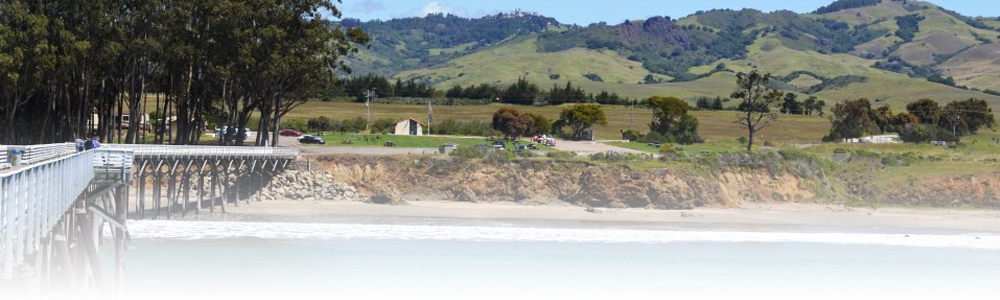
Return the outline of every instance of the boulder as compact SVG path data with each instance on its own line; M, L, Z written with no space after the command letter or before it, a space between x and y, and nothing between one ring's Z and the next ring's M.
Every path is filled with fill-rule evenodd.
M382 187L377 189L369 199L369 203L379 204L394 205L401 205L407 203L402 198L402 194L397 190L391 187Z

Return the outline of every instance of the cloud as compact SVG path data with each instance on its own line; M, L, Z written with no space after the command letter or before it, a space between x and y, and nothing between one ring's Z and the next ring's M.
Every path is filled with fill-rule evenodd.
M421 17L425 16L429 14L450 14L462 17L468 17L468 11L464 8L458 7L454 7L444 3L440 2L430 2L422 8L416 8L409 11L408 15L412 16Z
M350 6L350 10L356 12L364 14L369 14L386 10L386 6L379 1L371 0L364 0Z

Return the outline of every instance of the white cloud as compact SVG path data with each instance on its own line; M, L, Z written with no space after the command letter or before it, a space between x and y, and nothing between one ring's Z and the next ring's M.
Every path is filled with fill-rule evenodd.
M463 17L468 17L468 11L464 8L458 7L454 7L444 3L434 1L436 2L430 2L422 8L416 8L410 11L408 15L412 16L421 17L425 16L429 14L450 14Z

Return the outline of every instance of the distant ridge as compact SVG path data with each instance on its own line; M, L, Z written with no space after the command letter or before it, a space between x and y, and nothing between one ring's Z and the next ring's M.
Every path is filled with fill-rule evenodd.
M572 83L594 93L605 90L627 96L676 95L692 101L699 97L726 97L731 91L735 73L757 68L774 74L779 88L832 101L864 97L895 105L920 98L935 98L943 101L982 98L1000 107L1000 65L992 55L1000 38L1000 20L992 18L971 18L927 2L887 0L838 0L807 15L784 10L767 13L752 9L703 11L681 18L662 16L613 24L597 23L586 26L568 25L539 13L516 11L472 19L446 15L364 22L345 19L345 25L362 27L374 38L370 48L351 59L356 73L371 73L429 83L443 91L455 85L510 84L522 77L542 87Z

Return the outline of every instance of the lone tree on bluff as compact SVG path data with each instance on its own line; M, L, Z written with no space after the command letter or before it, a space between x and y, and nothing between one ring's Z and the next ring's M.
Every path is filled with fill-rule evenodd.
M755 135L760 131L765 128L773 121L777 119L777 114L771 111L772 107L779 103L784 95L781 91L769 88L768 85L770 78L770 74L761 74L756 69L749 73L741 73L737 74L737 89L730 98L743 99L738 108L740 112L736 122L740 127L748 130L748 134L747 153L752 152L752 148Z
M607 125L607 118L603 110L598 105L590 104L581 104L565 108L561 111L559 120L557 122L561 125L568 126L572 132L572 139L577 140L582 140L587 129L589 129L594 125Z

